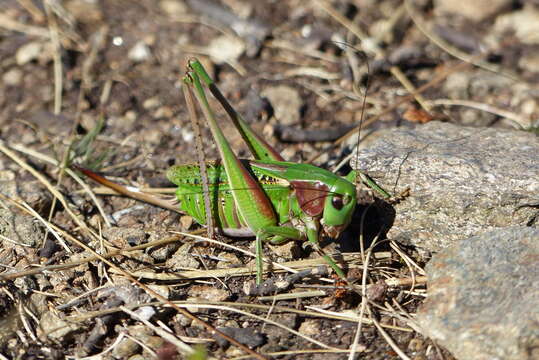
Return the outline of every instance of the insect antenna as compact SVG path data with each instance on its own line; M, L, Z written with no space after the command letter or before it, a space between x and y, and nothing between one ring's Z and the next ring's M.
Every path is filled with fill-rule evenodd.
M361 140L361 133L366 107L367 95L370 85L370 68L367 54L366 53L347 43L343 42L334 41L335 44L342 48L344 48L351 62L357 63L356 59L352 56L356 55L361 57L367 69L365 80L364 90L362 94L358 85L359 81L357 74L356 68L352 66L353 78L352 89L355 94L362 99L359 125L357 127L357 142L355 154L356 158L356 164L359 164L359 144ZM356 171L355 181L356 189L359 190L359 185L362 181L361 180L362 175L360 171ZM340 163L337 167L338 168L344 164L344 163L349 161L350 157L348 157Z

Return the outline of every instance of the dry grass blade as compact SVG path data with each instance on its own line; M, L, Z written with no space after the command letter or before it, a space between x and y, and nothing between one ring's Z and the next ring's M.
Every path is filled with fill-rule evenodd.
M90 188L75 172L68 168L65 168L66 173L69 175L82 186L83 190L88 194L96 206L104 221L108 228L111 226L107 216L104 211L100 203L94 193ZM59 167L59 162L55 160L55 159L28 148L20 144L9 144L9 148L10 147L20 152L38 159L49 163L55 166Z
M191 307L195 306L201 308L208 308L225 311L229 311L251 317L265 323L273 325L283 329L291 333L308 341L325 349L342 350L325 344L312 338L297 331L289 327L275 321L259 316L255 315L255 314L227 306L211 305L199 304L195 303L190 305L183 305L183 307Z
M391 347L398 355L401 359L406 360L411 360L411 358L406 355L397 345L394 341L375 318L376 317L372 317L372 319L373 323L379 332Z
M145 291L151 296L174 308L185 316L200 324L211 333L222 337L242 350L258 359L266 359L256 352L248 348L234 339L218 330L214 327L195 316L185 309L179 307L152 289L135 278L127 271L122 269L110 261L104 256L98 253L93 249L77 239L66 233L65 232L65 237L73 243L93 254L96 258L109 266L114 271L122 275ZM20 276L21 272L16 274L0 275L0 279L5 280ZM2 146L0 142L0 151L5 152ZM25 276L30 272L25 272ZM71 263L68 267L72 267ZM63 199L58 199L62 202Z
M134 319L138 320L144 324L164 339L175 345L177 348L182 350L182 353L188 354L192 354L196 351L192 347L188 345L179 339L173 334L162 329L162 328L155 326L150 322L146 319L140 316L136 313L129 309L124 306L121 306L120 309Z
M50 32L46 28L35 26L23 24L12 19L7 15L0 13L0 27L7 30L19 32L32 36L41 37L46 39L50 38Z
M49 1L45 1L44 3L47 16L49 32L50 32L50 37L54 50L53 54L54 82L54 114L58 115L61 111L62 105L62 94L63 86L61 50L61 46L59 38L58 25L55 16L52 14Z
M92 237L98 238L97 234L96 234L83 222L74 214L66 200L62 194L41 174L29 165L21 158L8 148L3 141L0 140L0 151L2 152L14 161L21 167L29 172L43 184L51 193L54 197L58 199L63 206L64 206L65 210L77 225L79 226Z
M487 62L478 60L475 56L465 53L447 43L447 42L433 32L429 31L423 20L422 20L420 16L415 10L410 0L405 0L404 2L409 16L420 31L436 45L451 55L461 60L472 64L483 69L502 75L518 82L522 82L522 80L516 75L501 70L501 68Z
M165 245L179 240L178 236L174 236L169 238L125 249L121 249L109 250L108 253L97 256L89 256L86 258L62 264L44 266L22 271L6 274L0 274L0 280L10 280L25 276L29 276L46 272L66 270L83 264L96 261L100 259L100 257L106 258L111 258L117 256L124 256L134 251L137 251L152 247ZM62 233L64 237L70 237L70 235L66 233L61 229L53 224L49 223L47 224L57 232ZM17 205L19 204L14 200L4 197L1 193L0 196L5 200L10 200ZM19 205L22 210L26 209L20 205Z
M319 6L338 22L345 27L359 39L360 39L366 48L371 47L368 49L374 51L378 57L385 57L386 54L376 41L365 33L355 24L339 13L334 7L324 0L316 0L316 4ZM391 65L390 70L391 74L399 81L410 94L414 96L416 101L428 112L430 111L430 106L427 101L423 98L400 68L394 65Z
M32 215L40 221L53 235L64 248L68 253L72 253L72 251L67 245L60 235L50 226L49 222L44 219L30 206L26 203L25 202L21 202L21 203L30 213Z
M366 128L383 116L392 112L400 105L413 99L413 94L410 94L403 97L393 105L386 107L384 111L368 119L362 124L360 124L356 127L337 140L331 145L309 158L306 162L311 163L321 156L323 154L332 150L352 136L357 135L357 128L361 126ZM431 80L417 89L414 94L423 92L430 88L439 84L451 74L463 70L471 64L464 62L451 68L436 76ZM477 59L484 57L486 55L482 54L472 58Z
M521 130L526 128L531 122L530 120L518 115L513 112L502 109L492 106L488 104L467 100L440 99L437 99L432 102L436 105L459 106L464 106L476 109L490 113L510 120L514 122L517 126Z

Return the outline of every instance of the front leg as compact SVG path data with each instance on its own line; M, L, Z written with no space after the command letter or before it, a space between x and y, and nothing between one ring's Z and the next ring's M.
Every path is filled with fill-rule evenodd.
M294 228L282 226L271 226L258 230L256 238L256 255L257 277L257 284L260 284L262 280L263 267L262 254L262 242L267 241L273 244L279 244L288 240L305 240L305 234ZM319 224L316 220L309 217L302 218L306 226L308 241L313 244L316 250L341 279L346 279L346 276L342 270L331 257L324 253L318 244L319 234Z
M273 244L279 244L289 240L302 240L306 237L297 229L284 226L269 226L259 230L256 234L256 241L255 246L256 252L256 271L257 269L256 284L259 285L262 283L263 266L263 258L262 243L267 241Z
M319 253L326 262L335 272L340 278L346 280L346 276L343 271L336 263L331 257L324 253L322 249L319 246L319 221L314 219L310 217L305 217L301 220L303 220L306 226L307 236L308 241L313 244L318 253Z

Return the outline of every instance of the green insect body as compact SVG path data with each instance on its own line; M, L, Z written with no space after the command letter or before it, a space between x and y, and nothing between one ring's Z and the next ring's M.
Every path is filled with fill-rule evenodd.
M287 162L273 148L257 135L227 101L197 60L190 60L184 81L188 94L186 98L192 99L193 90L200 107L207 121L220 154L220 163L210 167L207 173L212 217L226 233L240 235L254 235L256 239L257 283L262 282L262 242L281 243L288 240L307 240L317 246L321 231L332 237L336 237L349 224L356 205L356 187L351 180L356 178L354 171L344 178L312 165ZM191 215L201 223L205 223L206 214L202 205L204 193L200 185L201 179L197 173L199 167L172 167L167 177L178 186L177 196L182 210ZM252 161L241 160L237 158L216 120L206 97L203 82L223 107L255 157ZM344 273L330 257L324 254L323 258L341 278L345 278Z
M199 165L181 165L170 168L167 173L168 179L178 186L176 193L177 201L173 204L141 192L133 191L112 182L88 170L79 168L83 173L97 181L123 194L167 208L178 210L190 215L201 224L207 224L205 196L209 196L209 207L212 221L226 234L233 236L255 236L257 283L262 283L262 242L277 244L290 240L307 240L318 248L319 238L322 232L335 239L349 224L356 206L356 173L352 171L348 176L342 177L310 164L300 164L284 161L280 154L255 133L224 97L198 61L190 60L184 81L187 101L191 116L197 117L192 99L194 94L206 119L220 154L220 161L206 163L206 174L209 195L203 192L203 179ZM237 158L216 120L207 100L203 83L223 106L256 160L242 160ZM323 258L341 278L345 278L345 274L332 258L323 253ZM361 180L388 199L389 194L359 172Z
M277 161L264 161L242 160L242 163L257 180L266 196L270 201L277 217L277 223L282 226L290 226L299 230L301 237L297 240L307 240L306 227L302 220L307 216L324 223L326 233L335 235L348 225L356 203L355 186L345 179L323 169L311 165ZM210 162L207 166L212 213L218 227L226 234L232 236L256 236L243 218L234 200L224 167L219 162ZM176 194L181 211L191 216L199 223L205 225L207 218L203 200L204 194L202 189L200 171L198 165L178 165L170 168L167 173L167 178L178 187ZM284 239L277 235L267 240L276 244ZM341 192L347 195L340 196Z

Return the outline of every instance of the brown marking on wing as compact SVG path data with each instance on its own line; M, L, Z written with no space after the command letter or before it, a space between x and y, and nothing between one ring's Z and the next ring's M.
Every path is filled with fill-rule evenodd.
M326 197L329 191L329 187L322 183L318 182L298 181L291 181L291 184L294 189L301 209L309 216L318 216L322 214L324 207Z
M256 178L253 177L243 165L240 169L247 185L247 188L251 195L251 200L254 201L256 207L260 215L267 219L275 219L275 213L272 205Z

